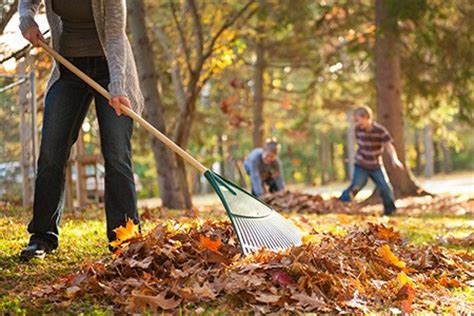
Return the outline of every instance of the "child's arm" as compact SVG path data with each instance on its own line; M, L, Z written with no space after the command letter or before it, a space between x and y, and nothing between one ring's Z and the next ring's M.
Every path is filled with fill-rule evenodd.
M404 165L402 163L399 159L395 148L391 142L386 142L385 144L385 148L391 159L394 166L400 169L404 169Z
M257 162L258 161L254 160L250 163L249 173L251 178L251 184L253 193L257 196L257 197L262 195L265 193L262 184L261 175L260 177L260 172L258 169Z

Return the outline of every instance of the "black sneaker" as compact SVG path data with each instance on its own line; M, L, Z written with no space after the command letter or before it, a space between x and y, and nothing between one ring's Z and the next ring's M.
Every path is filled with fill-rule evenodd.
M54 249L51 249L47 244L41 243L36 243L38 242L27 245L23 250L22 250L19 256L21 261L25 262L30 260L34 258L39 258L41 259L47 256L45 255L54 251Z

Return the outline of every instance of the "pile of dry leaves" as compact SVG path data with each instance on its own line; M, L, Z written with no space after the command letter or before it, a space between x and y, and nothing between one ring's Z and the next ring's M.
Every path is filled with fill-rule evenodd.
M241 257L236 238L228 222L185 220L160 224L146 236L142 237L135 233L132 225L119 234L127 245L110 262L90 264L77 274L63 278L54 285L37 289L33 293L37 298L63 302L86 294L90 297L106 298L115 303L118 309L130 313L149 309L153 311L194 308L196 304L216 306L255 312L317 312L362 314L371 311L409 312L415 310L445 311L448 306L452 312L462 313L474 309L474 303L455 298L452 294L451 288L474 286L474 257L470 254L457 254L447 249L429 246L417 247L404 244L398 232L384 226L372 224L365 230L355 228L345 236L337 236L329 234L313 234L305 237L303 245L283 253L261 252L245 258ZM198 307L197 312L205 310Z
M360 212L359 208L353 203L342 203L338 198L324 199L319 195L313 195L295 191L282 191L271 194L263 195L262 200L277 210L286 211L290 211L319 214L336 213L348 214Z
M313 195L296 191L281 191L276 193L263 196L262 200L274 208L281 211L292 211L305 213L322 214L334 213L345 214L357 214L372 215L381 214L383 209L381 205L368 205L353 203L345 203L336 198L325 199L319 195ZM397 200L397 214L416 216L432 213L457 216L470 215L474 215L474 199L461 195L457 196L449 195L425 195L423 196L406 198Z

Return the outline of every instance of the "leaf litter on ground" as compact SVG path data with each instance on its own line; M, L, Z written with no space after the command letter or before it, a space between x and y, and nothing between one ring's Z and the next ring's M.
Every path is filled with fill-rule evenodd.
M241 255L236 237L229 222L193 219L189 219L161 222L150 232L143 236L132 235L131 240L125 240L120 252L110 260L85 265L80 272L62 278L52 285L38 287L32 292L37 301L47 300L59 303L86 295L112 301L120 312L134 313L150 310L154 312L164 310L173 312L182 307L219 302L220 307L226 304L229 309L237 308L241 311L266 313L275 312L305 312L362 314L377 311L387 311L403 313L426 310L437 312L465 313L474 309L474 302L451 295L454 289L472 289L474 276L474 257L471 253L455 251L435 246L416 246L407 244L395 230L382 224L371 224L365 229L354 227L343 236L313 231L301 246L278 253L263 250L247 257Z

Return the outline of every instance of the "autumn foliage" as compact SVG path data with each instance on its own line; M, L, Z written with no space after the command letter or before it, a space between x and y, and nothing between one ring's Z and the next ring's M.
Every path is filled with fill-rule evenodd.
M36 289L33 294L40 300L64 301L86 294L98 298L108 298L122 311L130 313L145 311L175 310L180 306L195 306L199 304L217 305L221 308L238 308L242 311L277 312L304 312L364 314L370 311L388 311L403 313L427 309L439 311L446 302L437 300L447 295L451 287L468 287L474 271L474 257L470 253L459 254L447 249L434 246L414 246L405 243L399 233L381 224L370 224L367 229L354 228L345 236L313 232L303 245L281 253L262 251L246 258L241 256L237 241L229 222L203 221L187 219L158 224L148 235L138 238L134 237L118 256L107 262L99 262L85 266L80 273L63 278L53 285ZM449 304L456 304L456 310L461 313L473 308L472 303L460 301L454 303L451 296Z

